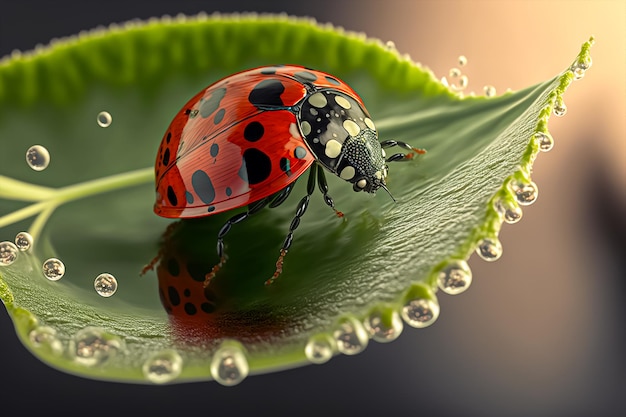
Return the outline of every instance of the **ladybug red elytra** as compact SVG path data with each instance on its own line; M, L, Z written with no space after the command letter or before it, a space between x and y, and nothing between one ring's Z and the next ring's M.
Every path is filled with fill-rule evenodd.
M292 243L293 234L306 210L317 182L326 203L339 217L344 215L335 209L333 200L329 195L324 169L353 184L353 190L374 193L380 188L386 190L387 162L406 160L425 152L403 142L391 140L379 142L376 128L361 99L346 83L327 73L294 65L253 68L224 78L199 92L181 108L166 131L158 151L155 165L156 193L155 213L161 217L182 219L207 216L246 206L247 210L231 217L217 233L217 251L219 262L205 278L205 288L225 262L224 238L233 226L267 206L275 207L283 203L292 191L296 180L308 170L307 193L299 202L276 263L276 271L266 284L271 284L282 272L283 260ZM398 146L411 152L395 154L386 158L383 148Z

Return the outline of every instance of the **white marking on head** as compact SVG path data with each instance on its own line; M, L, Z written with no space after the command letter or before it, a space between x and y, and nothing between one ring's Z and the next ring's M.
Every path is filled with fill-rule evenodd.
M308 121L303 121L300 125L302 132L305 136L308 136L311 131L311 126Z
M326 106L327 104L327 100L322 93L319 92L314 94L308 100L311 105L315 107L322 108Z
M365 118L365 120L364 121L368 128L370 128L372 130L376 130L374 122L369 118Z
M353 178L356 172L355 173L355 168L351 166L347 166L341 171L340 176L341 178L345 180L349 180Z
M351 120L346 120L343 122L343 126L346 130L350 136L355 137L359 134L360 130L360 128L357 124L357 123Z
M325 154L330 158L336 158L341 152L342 148L342 144L336 140L329 140L326 144L325 150Z
M351 105L349 101L343 97L339 96L335 96L335 102L340 106L345 109L350 109L351 107Z

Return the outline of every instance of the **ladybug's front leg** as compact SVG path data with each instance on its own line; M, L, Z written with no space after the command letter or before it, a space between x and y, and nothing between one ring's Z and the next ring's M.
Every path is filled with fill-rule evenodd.
M397 153L392 155L386 159L386 162L405 161L411 160L418 154L425 154L426 150L414 147L407 143L400 141L391 140L387 140L380 143L383 149L392 147L397 146L405 149L411 151L407 154L401 153Z

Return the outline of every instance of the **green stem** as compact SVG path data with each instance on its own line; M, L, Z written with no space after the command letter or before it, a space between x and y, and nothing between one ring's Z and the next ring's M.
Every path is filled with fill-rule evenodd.
M39 234L45 223L55 209L59 206L67 202L119 189L151 182L154 178L153 168L146 168L125 173L64 187L57 189L47 189L43 187L39 188L40 194L36 199L32 196L28 198L18 196L14 199L25 201L37 201L46 195L47 199L15 211L0 218L0 228L9 225L40 213L40 214L31 227L31 235ZM17 181L3 176L0 180L16 185L23 185ZM31 187L33 190L39 187L24 183L25 188Z

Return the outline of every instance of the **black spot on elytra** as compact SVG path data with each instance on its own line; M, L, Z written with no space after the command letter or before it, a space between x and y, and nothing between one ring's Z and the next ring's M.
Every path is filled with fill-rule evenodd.
M188 273L194 281L200 282L204 282L206 274L208 271L208 266L204 263L189 261L186 266Z
M193 304L188 302L188 303L185 304L184 307L185 312L189 315L195 315L197 312L197 308Z
M284 92L285 88L283 84L279 80L273 79L269 79L259 82L250 93L248 99L250 103L256 106L283 106L283 102L280 96Z
M276 68L270 67L271 68L266 68L261 70L260 73L264 75L272 75L276 73Z
M329 76L325 76L326 79L331 83L336 85L340 85L341 84L338 80L334 78Z
M257 184L267 179L271 172L271 160L268 155L257 149L253 148L245 149L243 156L242 167L240 171L240 176L250 184L252 185ZM242 171L245 171L245 179L242 175Z
M168 143L169 145L172 136L171 132L168 132L166 136L166 143Z
M185 195L187 203L189 204L193 204L194 200L193 194L192 194L188 191L186 191Z
M231 196L232 194L232 189L230 187L226 187L225 192L225 193L227 196Z
M167 187L167 197L169 201L169 203L173 206L177 206L178 202L177 196L176 195L171 185Z
M206 172L202 170L198 170L193 173L192 178L192 186L195 192L205 204L210 204L214 200L215 196L215 190L212 183L210 178Z
M225 114L225 109L221 108L216 114L214 118L214 124L216 125L220 123L223 119Z
M170 160L170 151L168 147L164 152L162 160L163 161L163 165L166 166L169 164Z
M179 275L180 271L180 267L177 260L174 258L170 258L167 262L167 269L170 276L172 276L176 277Z
M219 150L219 146L217 143L213 143L210 148L210 155L215 158L218 154Z
M214 211L215 210L215 206L212 205L207 208L207 212L209 212L209 213Z
M212 92L210 97L202 101L199 108L200 114L203 118L209 117L212 114L217 110L223 97L225 96L226 92L226 88L218 88Z
M172 305L175 306L179 305L181 300L180 301L180 296L176 288L169 286L168 289L168 297Z
M288 158L282 157L279 162L280 169L285 172L288 173L290 172L290 162Z
M256 121L252 121L245 127L244 132L244 138L248 141L255 142L262 138L264 131L264 127L260 122Z
M185 289L183 293L185 297L189 297L191 296L191 292L188 288L186 289Z
M294 74L294 77L299 81L303 83L316 81L318 77L314 74L308 71L299 71Z

